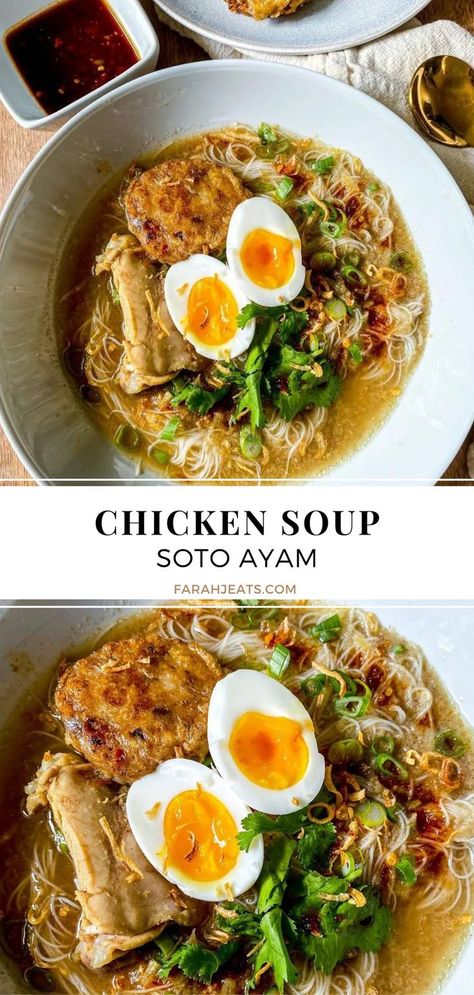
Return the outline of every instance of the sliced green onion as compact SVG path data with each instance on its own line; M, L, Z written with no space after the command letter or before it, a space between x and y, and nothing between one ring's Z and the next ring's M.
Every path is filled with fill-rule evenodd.
M170 386L173 396L181 392L181 391L186 385L187 381L183 376L179 375L172 380Z
M409 272L413 267L413 262L409 254L404 251L395 251L390 258L390 266L399 272Z
M370 193L374 193L379 191L380 189L380 185L377 181L372 181L368 183L367 187L367 191Z
M253 186L253 190L255 194L264 194L268 193L269 194L273 193L273 186L269 183L262 180L257 180Z
M386 812L387 810L387 816L390 821L394 823L397 821L396 817L398 812L402 811L403 806L398 802L394 802L396 803L392 806L387 807Z
M377 774L387 778L403 781L408 780L409 776L407 771L403 764L390 754L386 753L378 753L373 760L373 767Z
M290 664L291 660L291 654L289 649L281 644L276 644L269 662L269 669L271 674L279 679L282 677Z
M363 755L363 746L357 739L341 739L330 745L328 752L328 758L331 763L354 763L360 761Z
M326 678L324 674L320 673L313 677L306 678L301 684L301 690L305 693L314 697L318 696L324 689L326 681Z
M351 287L356 287L358 286L363 287L367 285L367 278L357 267L350 265L344 265L341 269L341 274L346 283Z
M285 201L292 190L294 186L294 181L289 177L284 177L278 184L275 192L278 199L282 201Z
M258 458L262 450L262 443L259 435L250 428L250 426L245 426L240 430L239 439L239 443L241 451L244 457L248 459L254 459Z
M318 205L312 200L303 202L300 206L300 209L305 216L309 217L313 215L318 208Z
M157 463L161 465L165 465L169 463L170 459L170 454L158 448L154 448L152 451L152 455L154 459Z
M370 751L372 756L374 757L380 754L384 754L393 755L395 748L395 739L390 733L384 733L374 737L370 744Z
M327 200L323 201L326 206L328 210L328 220L333 221L337 220L338 214L338 210L332 202Z
M270 160L274 159L277 155L282 155L291 151L291 143L285 138L280 138L273 142L263 143L255 149L257 156L261 159Z
M232 626L237 629L242 630L246 630L254 628L250 621L248 613L239 613L232 616L230 620Z
M335 161L333 155L328 155L316 160L310 161L310 167L313 172L318 175L324 175L328 173L333 169Z
M324 351L324 345L320 342L317 334L311 333L309 336L309 347L311 352L317 356L321 355Z
M376 801L368 799L357 805L355 812L357 817L364 826L372 829L379 828L386 822L386 811L383 805Z
M313 638L317 638L321 643L326 643L338 637L342 628L342 624L339 615L337 614L323 620L316 625L312 626L308 629L308 634Z
M417 880L417 875L414 864L414 861L412 857L408 855L403 855L394 867L403 884L407 886L413 886Z
M335 255L328 251L317 251L312 254L309 261L310 268L315 271L326 272L334 269L337 261Z
M323 235L332 238L339 238L343 234L347 227L347 216L341 211L335 216L340 220L329 220L320 222L320 230Z
M247 609L241 608L239 612L231 618L231 623L236 629L247 630L258 629L262 621L273 619L278 615L280 610L278 606L272 605L261 604L257 601L240 602L243 605L249 605Z
M404 644L400 643L392 647L392 652L397 655L401 655L406 652L406 647Z
M369 687L359 679L355 679L355 689L350 688L342 698L337 698L334 702L334 709L339 716L344 717L358 718L365 715L368 709L372 699L372 693ZM356 692L358 687L362 688L362 694Z
M116 446L127 451L136 451L141 445L142 438L139 432L132 426L128 424L121 424L116 431L113 440Z
M179 415L175 415L170 418L160 434L160 439L164 441L172 441L175 437L181 422Z
M454 730L450 729L442 731L436 735L434 743L436 751L450 757L457 758L462 757L466 750L466 746L464 742Z
M260 140L263 144L273 143L277 141L278 137L276 132L274 128L270 125L263 122L258 129L258 136Z
M262 621L267 621L277 617L279 613L279 608L276 606L261 606L250 610L248 614L249 621L253 627L259 627Z
M358 267L361 259L361 255L359 251L355 249L350 249L344 256L342 261L344 265Z
M333 868L340 876L349 882L354 880L361 875L363 868L363 855L358 848L354 851L340 851Z
M359 346L356 342L352 342L348 349L348 353L356 364L362 363L363 359L363 355Z
M327 313L333 320L338 321L342 320L345 316L347 312L345 302L338 298L332 298L325 302L325 309Z

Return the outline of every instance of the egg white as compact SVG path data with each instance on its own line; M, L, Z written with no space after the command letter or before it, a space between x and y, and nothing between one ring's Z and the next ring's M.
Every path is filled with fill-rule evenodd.
M208 735L209 749L214 763L219 773L237 794L252 808L268 814L282 815L298 810L313 801L323 785L325 770L325 760L318 750L313 724L308 712L292 692L273 678L264 673L246 669L233 672L222 679L216 684L211 696L208 717ZM308 751L308 764L302 779L288 788L275 790L263 787L250 781L239 768L232 756L229 745L231 734L236 723L243 714L255 711L270 716L292 719L301 725L302 735Z
M242 328L237 328L233 337L221 345L207 344L187 329L187 314L189 297L193 286L201 279L215 276L226 285L233 295L240 311L250 302L226 265L219 260L204 254L194 254L184 261L173 264L167 272L164 283L164 293L168 310L177 329L194 347L199 354L209 359L225 361L237 357L247 350L253 339L255 328L255 321L251 320Z
M232 214L228 230L226 251L229 268L244 292L251 301L269 307L289 303L301 292L305 279L305 269L302 262L301 240L295 224L283 208L267 197L253 197L239 204ZM243 268L240 255L241 250L247 236L258 227L287 238L293 243L292 252L294 263L294 271L289 281L281 286L273 289L261 287L253 282Z
M187 877L176 868L167 864L164 831L164 819L167 806L174 797L184 791L195 789L200 785L202 789L217 797L226 807L240 832L242 819L249 814L249 809L216 772L197 762L185 759L172 759L163 763L152 773L134 782L128 792L126 804L127 819L138 846L155 869L168 880L178 886L185 895L205 901L221 901L242 894L254 884L262 870L264 852L263 839L261 835L254 838L248 852L241 851L233 868L219 880L207 882L195 881ZM155 812L154 807L159 802L159 806Z

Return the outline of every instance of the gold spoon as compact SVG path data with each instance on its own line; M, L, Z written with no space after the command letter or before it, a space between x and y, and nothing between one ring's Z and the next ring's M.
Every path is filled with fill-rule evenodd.
M474 71L464 60L451 56L436 56L425 61L414 73L409 90L409 103L416 120L432 139L442 144L453 147L474 147Z

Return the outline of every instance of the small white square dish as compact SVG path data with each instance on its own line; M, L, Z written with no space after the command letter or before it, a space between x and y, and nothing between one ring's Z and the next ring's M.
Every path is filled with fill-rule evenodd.
M104 94L124 83L144 75L155 68L159 53L159 41L150 21L138 0L103 0L104 5L112 15L135 51L137 58L135 62L108 80L74 99L55 109L48 111L34 94L11 52L12 29L25 25L42 13L51 13L69 0L55 0L48 4L48 0L4 0L0 6L0 98L11 115L21 126L30 129L53 128ZM57 38L57 46L61 45L61 38Z

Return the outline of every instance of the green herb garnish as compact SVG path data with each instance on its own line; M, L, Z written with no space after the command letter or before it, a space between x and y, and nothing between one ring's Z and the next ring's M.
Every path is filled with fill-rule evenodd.
M160 439L164 441L172 441L175 437L181 422L179 415L175 415L170 418L160 434Z
M172 969L178 967L187 978L204 983L209 985L216 973L239 949L239 940L232 940L214 949L207 948L196 942L189 941L181 944L168 956L162 956L158 973L161 980L167 979Z
M356 364L362 363L363 359L363 355L359 346L356 342L352 342L348 349L348 353Z
M439 732L436 736L434 742L435 750L444 755L454 758L462 757L466 750L466 746L464 742L455 730L450 729Z
M338 613L323 620L316 625L310 627L308 632L311 637L317 639L322 643L326 643L339 637L342 629L342 623Z
M415 868L414 859L409 855L404 855L399 860L395 866L395 870L403 884L410 887L416 883L417 879L417 874Z
M327 155L317 160L310 161L310 167L313 172L317 175L324 175L330 173L334 167L335 161L333 155Z
M281 644L276 644L269 662L269 672L278 679L280 679L288 668L291 662L291 654L289 649Z

